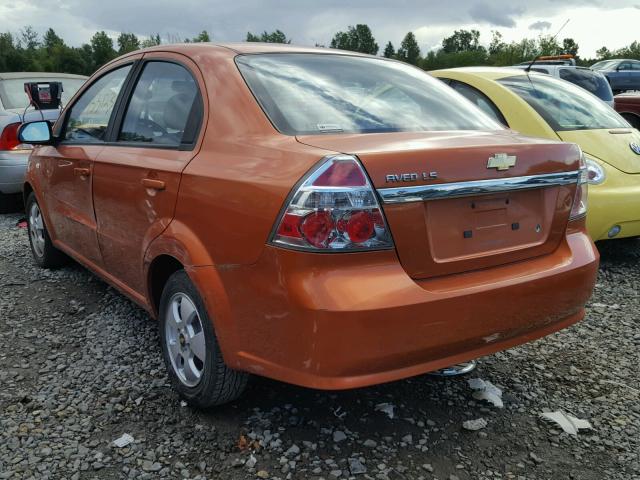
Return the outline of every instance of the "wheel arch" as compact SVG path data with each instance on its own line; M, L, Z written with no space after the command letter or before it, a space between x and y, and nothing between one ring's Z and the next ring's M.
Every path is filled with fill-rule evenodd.
M23 184L22 193L25 211L28 215L27 208L27 201L32 192L37 201L50 237L53 243L57 246L58 239L57 232L53 223L50 218L47 206L44 202L41 193L33 186L32 182L27 179Z
M145 257L145 270L146 274L148 303L151 308L150 312L154 318L158 318L161 295L168 280L175 271L184 270L197 289L206 307L215 330L223 357L228 365L236 365L237 361L238 337L228 296L220 275L213 263L200 264L194 262L194 258L198 258L199 254L188 249L183 242L171 235L169 231L165 231L162 235L154 240L147 250Z
M151 261L147 270L147 285L149 301L154 313L157 317L159 308L161 296L165 286L170 276L176 272L184 269L184 265L176 258L167 254L160 254Z
M185 270L200 292L203 298L215 297L216 311L221 301L225 305L228 301L221 280L216 273L216 282L208 282L205 287L198 279L197 271L204 267L215 271L214 264L209 252L194 232L186 225L181 222L173 220L162 234L153 240L147 247L144 258L143 271L145 272L147 295L155 316L157 316L160 297L167 280L174 272L180 269ZM213 304L208 306L213 309Z
M619 112L622 117L626 120L635 128L639 130L640 130L640 117L637 113L631 112Z
M23 185L22 192L23 201L26 209L26 207L27 199L32 192L34 192L34 189L29 181L25 181Z

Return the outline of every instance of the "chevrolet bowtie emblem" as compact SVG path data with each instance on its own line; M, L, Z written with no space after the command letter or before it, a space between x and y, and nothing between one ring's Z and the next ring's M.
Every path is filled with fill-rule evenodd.
M499 171L507 170L512 167L516 165L516 156L510 156L505 153L500 153L488 158L487 168L495 168Z

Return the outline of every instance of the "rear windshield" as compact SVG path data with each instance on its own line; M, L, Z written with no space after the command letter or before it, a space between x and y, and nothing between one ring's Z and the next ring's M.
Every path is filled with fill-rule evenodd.
M533 74L531 75L521 75L503 78L499 82L521 97L556 131L623 128L628 128L629 124L609 106L585 90L570 83L543 75Z
M24 82L40 82L59 81L63 83L62 105L66 105L67 102L85 82L85 79L65 78L57 78L29 78L7 79L0 81L0 98L2 102L2 106L6 109L23 109L27 107L29 103L28 97L24 90Z
M238 56L236 60L241 72L256 98L274 125L280 132L291 135L333 133L359 133L448 130L499 130L504 128L450 88L419 69L397 62L371 58L329 54L258 54Z
M609 101L613 100L612 90L606 79L602 74L587 69L561 68L558 75L564 80L568 81L581 87L605 101Z

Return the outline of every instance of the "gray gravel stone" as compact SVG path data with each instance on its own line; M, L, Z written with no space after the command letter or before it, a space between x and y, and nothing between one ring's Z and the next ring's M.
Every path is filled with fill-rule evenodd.
M244 398L232 405L205 412L183 407L168 381L159 348L156 324L144 311L76 264L52 271L37 269L30 256L25 231L15 226L21 215L0 215L0 346L0 468L0 479L85 479L89 480L180 478L247 480L266 478L285 480L346 478L357 475L385 480L430 478L519 479L625 480L640 478L640 381L637 371L640 347L640 240L614 242L600 246L602 255L598 282L584 322L537 341L483 358L473 376L490 381L502 390L505 408L498 411L475 401L465 379L440 380L425 376L353 391L326 392L304 389L256 377ZM538 418L541 411L561 410L591 421L593 429L572 437ZM484 418L489 425L473 435L459 428L465 421ZM137 441L119 450L110 443L126 431ZM381 402L394 405L394 419L375 411ZM242 434L254 442L245 450L238 447ZM360 464L367 472L358 474Z
M333 432L333 441L336 443L338 443L343 441L347 439L347 437L345 433L339 430L337 430Z

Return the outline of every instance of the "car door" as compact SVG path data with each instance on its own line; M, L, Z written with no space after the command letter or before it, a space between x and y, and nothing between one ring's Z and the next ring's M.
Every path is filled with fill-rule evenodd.
M197 66L181 55L157 52L145 55L119 109L116 122L109 143L98 155L95 162L93 181L93 195L97 224L98 241L106 270L135 294L143 296L145 285L143 262L144 254L150 242L166 228L173 217L182 171L195 154L198 135L203 116L202 85Z
M132 61L114 67L88 85L70 107L61 122L60 140L56 144L39 149L37 160L43 173L43 193L51 226L55 239L79 259L87 261L95 266L101 266L101 257L96 234L96 223L92 199L92 175L94 166L93 161L104 147L108 126L123 87L132 68Z
M634 90L640 90L640 61L631 62L631 69L629 78L630 82L629 85L629 89Z
M623 62L618 65L617 70L615 77L616 80L615 85L611 87L616 90L622 90L622 91L630 89L632 84L631 80L632 70L632 66L630 62Z

